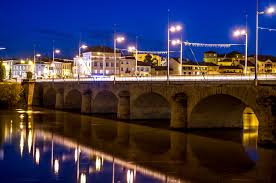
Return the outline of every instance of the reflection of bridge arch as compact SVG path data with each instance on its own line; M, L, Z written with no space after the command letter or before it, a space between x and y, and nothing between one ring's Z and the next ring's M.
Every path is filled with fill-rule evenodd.
M161 156L168 153L171 147L171 143L170 134L166 133L151 131L153 132L148 132L137 130L133 130L135 131L131 131L131 142L129 142L133 145L140 151L139 154L153 154L157 156ZM143 135L140 134L142 133Z
M250 157L247 153L242 145L238 143L227 141L227 143L223 140L219 140L210 138L202 137L194 135L189 135L189 144L194 155L200 164L205 167L212 171L219 173L226 173L224 172L238 174L249 172L254 169L256 165L254 161Z
M65 108L67 109L79 111L81 110L82 100L82 96L81 92L75 89L74 89L70 91L69 91L65 97Z
M99 92L95 97L93 101L92 108L93 113L108 113L113 114L117 113L118 103L118 99L114 93L110 91L106 90Z
M43 105L46 107L51 108L55 108L56 100L56 90L54 88L50 88L45 92L43 100Z
M190 117L190 127L200 128L202 126L211 127L209 128L216 127L229 127L242 128L243 126L243 115L244 111L247 106L247 104L241 100L237 98L230 95L224 94L218 94L214 95L208 96L199 101L192 110Z
M134 100L132 108L132 118L137 119L170 119L171 117L171 113L170 104L167 100L166 98L159 94L152 92L148 92L150 93L145 93L139 96Z

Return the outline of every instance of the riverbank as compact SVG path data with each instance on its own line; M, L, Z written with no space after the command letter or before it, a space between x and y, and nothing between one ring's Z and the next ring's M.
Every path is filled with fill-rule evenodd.
M7 108L14 107L18 105L22 105L24 103L23 94L23 88L20 83L8 82L0 82L0 108Z

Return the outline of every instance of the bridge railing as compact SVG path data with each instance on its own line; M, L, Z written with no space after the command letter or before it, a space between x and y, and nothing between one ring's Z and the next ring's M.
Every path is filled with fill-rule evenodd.
M160 76L138 77L120 77L108 76L102 77L104 76L86 77L77 78L59 79L45 79L35 80L38 82L101 82L99 81L106 82L164 82L168 81L173 82L183 82L187 81L194 82L215 81L252 81L256 78L255 77L254 75L196 75L198 76L195 75L191 76ZM276 74L261 74L259 75L258 76L258 80L263 81L272 81L276 80Z

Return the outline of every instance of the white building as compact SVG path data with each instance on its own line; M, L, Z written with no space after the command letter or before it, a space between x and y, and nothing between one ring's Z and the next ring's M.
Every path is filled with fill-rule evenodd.
M87 53L83 53L83 57L79 58L79 57L74 58L73 71L73 76L76 77L85 77L95 75L114 75L115 69L114 64L115 66L114 59L114 53L94 52L85 52ZM118 75L119 72L119 62L121 58L121 54L117 52L117 62L116 67L117 65L116 71Z
M36 79L49 78L50 76L50 64L47 62L36 62L35 65L35 77Z
M28 61L22 60L21 61L17 61L13 63L12 68L12 78L19 79L26 79L27 77L27 72L31 72L34 73L34 65L32 61Z

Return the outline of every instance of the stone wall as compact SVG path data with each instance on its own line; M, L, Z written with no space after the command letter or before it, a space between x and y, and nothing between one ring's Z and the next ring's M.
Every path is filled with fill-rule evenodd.
M60 83L44 82L44 83L35 83L33 104L38 105L49 104L54 105L58 109L71 109L85 113L117 113L118 118L123 119L171 119L171 128L217 128L242 127L242 117L243 111L246 107L250 107L255 113L260 123L259 131L261 141L275 141L273 131L276 126L274 110L276 105L276 99L270 97L276 95L276 88L272 85L260 85L256 87L251 83L210 83L200 82L194 83L190 82L165 84L161 83L129 83L87 82L72 82ZM55 101L52 101L56 94Z

